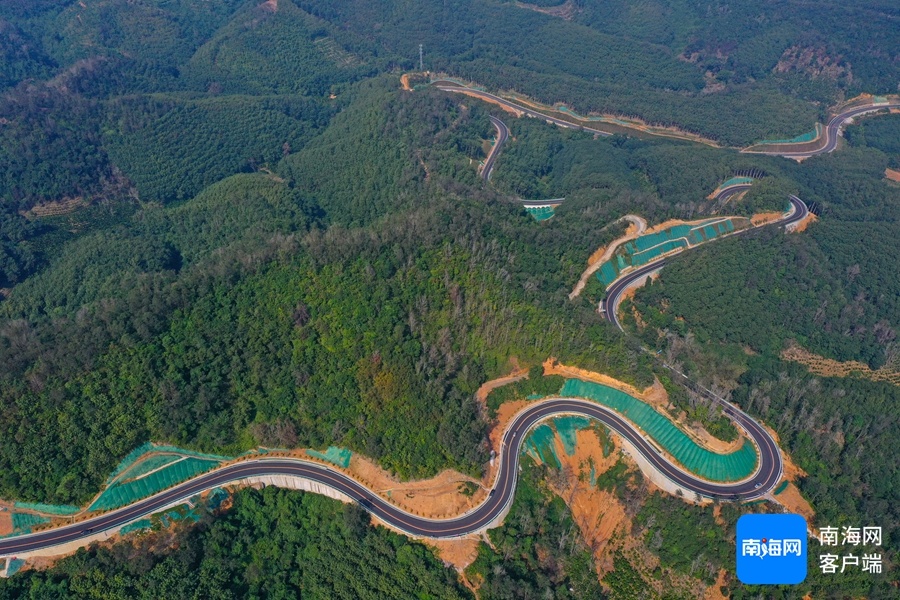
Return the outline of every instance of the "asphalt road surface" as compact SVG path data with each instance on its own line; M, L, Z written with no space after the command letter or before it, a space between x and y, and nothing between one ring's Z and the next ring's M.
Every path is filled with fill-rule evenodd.
M836 147L841 127L845 121L861 114L883 109L900 108L900 103L889 103L848 109L831 118L825 129L825 143L821 148L803 152L765 151L753 153L799 158L813 156L819 154L832 152ZM565 128L580 129L606 136L612 135L611 133L552 117L485 91L469 88L450 81L435 81L434 86L441 90L450 92L465 93L476 95L520 112L532 117L543 119L549 122Z
M127 524L208 489L250 477L285 475L302 477L338 490L387 523L413 536L432 538L451 538L482 530L501 517L514 497L521 445L528 431L536 424L555 415L576 414L597 419L628 440L646 460L677 485L698 495L725 500L749 500L766 494L779 482L783 469L781 455L777 445L765 429L738 408L721 400L723 411L737 423L752 440L758 451L757 469L749 479L733 483L713 483L693 475L665 457L629 422L614 412L594 402L568 398L554 398L531 405L512 421L504 434L499 455L499 471L488 497L481 505L458 518L439 520L416 516L394 506L344 474L323 465L297 459L254 459L222 467L128 506L78 523L32 534L0 539L0 556L11 556L89 538L95 534ZM608 293L606 317L621 328L614 311L622 292L630 282L665 265L667 258L634 271L613 284ZM793 214L778 223L786 225L802 220L808 212L801 199L792 196ZM495 150L505 140L503 125Z
M435 82L434 86L443 91L472 94L478 96L520 112L532 117L541 119L565 128L578 129L591 132L605 136L611 136L611 133L576 124L544 114L529 108L484 91L468 88L452 82Z
M450 538L481 530L502 515L514 496L521 445L528 431L536 424L557 414L579 414L599 420L630 441L643 456L670 479L687 490L704 496L730 500L748 500L765 494L777 484L782 475L782 461L777 445L759 425L741 412L732 415L748 433L760 451L755 474L743 481L732 483L712 483L696 477L670 461L656 450L632 424L614 412L596 403L580 399L552 398L537 403L520 413L509 425L504 435L499 454L499 471L492 490L484 503L460 517L442 520L419 517L397 508L352 479L326 466L297 459L253 459L220 468L129 506L79 523L37 533L0 540L0 556L11 556L85 538L102 531L126 524L207 489L249 477L269 475L292 475L306 478L339 490L384 521L413 536L433 538Z
M636 281L664 267L669 261L678 255L675 255L652 262L637 269L614 281L607 290L602 306L603 316L620 330L624 331L617 315L617 309L622 295L627 288ZM779 221L771 223L787 227L804 219L809 213L807 206L802 200L795 196L790 196L789 200L793 208L789 216ZM758 228L751 228L737 232L731 235L740 235Z
M486 182L489 180L493 167L502 145L506 142L509 136L509 129L503 121L493 116L490 116L490 121L497 131L498 137L485 162L482 171L482 179Z
M847 120L865 113L881 109L900 108L900 104L896 103L873 105L849 109L838 114L830 119L825 129L825 142L822 147L814 150L802 152L766 151L757 153L796 158L809 157L820 154L832 152L836 148L840 132L840 128Z
M717 201L723 201L740 192L748 190L753 185L750 183L746 183L742 184L737 184L726 188L722 190L713 198Z
M499 454L499 471L490 494L482 504L460 517L442 520L419 517L397 508L352 479L326 466L298 459L253 459L229 465L199 476L134 504L78 523L49 530L0 540L0 556L11 556L89 538L94 534L132 522L208 489L246 478L270 475L291 475L306 478L342 492L385 522L413 536L432 538L451 538L482 530L499 519L514 497L521 445L528 431L536 424L555 415L578 414L599 420L630 442L642 456L669 479L690 492L723 500L749 500L766 494L780 481L784 466L777 444L763 427L735 406L721 400L723 411L741 427L754 443L758 452L757 470L747 480L731 483L713 483L694 476L664 456L629 422L614 412L594 402L568 398L553 398L532 405L517 416L506 429ZM615 306L625 284L644 273L660 268L666 263L664 259L633 272L614 284L610 292L611 306ZM780 224L785 225L797 222L807 215L806 205L798 198L790 197L795 211ZM615 311L607 311L607 317L615 322Z

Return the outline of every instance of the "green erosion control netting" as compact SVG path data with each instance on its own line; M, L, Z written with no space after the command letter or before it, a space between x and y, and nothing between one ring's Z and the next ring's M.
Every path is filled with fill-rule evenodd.
M553 419L553 425L563 445L565 453L569 456L574 455L576 443L576 437L577 431L587 429L592 426L591 420L585 417L573 416L566 416Z
M157 445L148 442L136 448L125 457L112 472L106 481L106 485L110 485L115 480L122 474L129 470L132 466L142 460L141 464L137 468L139 474L127 473L125 477L132 478L141 475L140 471L147 472L143 467L143 461L144 455L152 453L162 453L221 461L230 460L234 457L200 453L171 446L161 445ZM156 457L147 459L153 461Z
M207 499L207 508L212 511L218 510L223 503L229 496L228 492L221 488L215 488L209 492Z
M789 482L788 481L784 481L774 490L774 494L776 495L780 494L785 491L789 484Z
M554 441L555 434L552 428L546 424L540 424L527 436L524 446L525 451L534 458L541 461L543 464L557 468L561 468L561 463L556 455Z
M141 461L125 471L120 476L117 481L120 483L139 478L182 459L182 456L171 454L163 454L161 455L152 455Z
M135 531L142 530L147 530L152 528L152 522L150 518L145 518L126 525L120 529L120 533L124 535Z
M12 513L11 516L12 524L14 533L25 533L29 532L37 525L49 522L49 518L44 517L28 513Z
M220 464L219 459L204 459L192 457L185 458L139 478L124 480L109 487L90 505L89 510L104 510L116 508L130 504L140 499L150 496L171 486L214 468Z
M638 426L669 454L689 471L711 481L736 481L749 477L755 469L757 462L757 455L754 446L745 439L740 448L729 454L718 454L701 447L670 421L647 404L621 391L599 384L577 380L569 379L562 388L561 396L591 399L617 412Z
M332 446L327 449L324 453L311 450L306 450L306 453L311 456L330 462L344 468L348 467L352 456L352 452L346 449Z
M659 232L644 235L625 243L616 251L616 255L602 264L596 277L607 288L625 268L643 266L672 251L698 245L722 235L735 232L736 222L741 226L745 225L746 219L738 218L726 218L724 219L710 219L697 224L689 224L677 225Z
M733 177L719 185L717 189L721 190L730 186L742 184L748 184L754 181L754 177L741 176Z
M555 207L551 206L545 207L526 207L525 209L535 220L539 222L547 220L554 216Z
M23 559L10 559L8 562L6 572L6 576L10 577L18 572L24 565L26 561Z
M818 136L820 126L818 123L813 131L803 134L791 139L769 140L762 141L753 145L780 144L802 143L812 141Z
M54 505L39 503L15 502L13 507L16 509L29 510L53 515L66 516L77 513L81 510L79 507L68 505Z

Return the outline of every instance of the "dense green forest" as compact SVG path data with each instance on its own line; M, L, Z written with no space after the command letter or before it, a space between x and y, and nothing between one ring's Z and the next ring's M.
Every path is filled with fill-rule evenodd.
M478 557L466 571L470 579L480 582L479 597L485 600L516 598L590 598L601 599L605 597L596 575L591 552L580 535L569 511L562 499L551 492L544 482L548 473L546 468L537 466L528 458L523 458L522 468L514 502L509 516L501 527L489 531L491 545L481 542Z
M777 357L788 342L834 359L896 365L900 284L896 275L898 195L883 170L900 167L897 116L871 117L849 128L838 152L799 163L673 140L593 136L503 114L512 132L488 185L478 178L495 107L434 90L399 93L399 73L416 68L421 43L427 68L576 109L622 114L699 133L727 146L806 133L831 105L859 93L897 91L897 8L885 0L719 4L575 0L566 20L500 0L385 2L305 0L37 0L0 2L0 497L80 504L96 492L117 461L147 439L222 453L258 446L347 446L404 477L427 476L449 466L478 476L485 463L488 420L472 397L479 384L506 371L511 355L530 368L550 356L645 386L659 376L677 406L725 440L737 434L732 424L667 378L640 345L648 346L771 425L807 475L798 484L826 524L878 523L897 543L900 472L892 466L898 394L888 383L817 378ZM422 547L365 526L361 513L305 496L267 491L242 493L228 516L180 533L175 551L142 547L84 552L45 574L23 576L0 586L10 597L99 594L185 596L184 581L202 579L190 594L279 596L310 588L327 597L427 590L434 596L468 596ZM633 301L646 325L622 336L594 311L604 289L593 279L577 302L566 298L592 252L624 232L621 215L639 213L651 222L780 209L788 192L822 206L821 218L804 233L787 236L773 228L708 245L676 259ZM540 483L550 473L528 466L510 518L481 550L473 571L491 598L514 592L599 595L590 559L563 504ZM641 537L667 572L709 579L724 560L731 530L713 527L709 512L666 497L635 500L635 490L610 476L603 483L628 500ZM633 556L619 554L603 582L612 597L628 598L651 589ZM876 597L888 588L884 578L810 579L812 591ZM762 175L744 198L719 205L706 196L725 180L749 169ZM491 395L490 409L512 395L554 393L557 379L530 379ZM516 199L567 198L548 222L535 223ZM363 573L318 561L363 554Z
M454 572L441 564L430 549L403 536L369 524L369 515L356 505L345 505L327 498L269 487L261 491L243 490L235 494L233 507L218 517L206 517L196 526L183 526L173 533L152 534L108 547L94 547L65 559L49 571L27 571L8 580L0 579L0 598L107 598L186 599L275 598L407 599L420 598L447 599L472 598L472 594L459 583Z
M477 191L439 165L442 161L467 163L471 145L460 143L461 132L477 139L486 128L486 113L450 109L445 95L385 95L385 104L371 103L384 87L365 85L370 91L334 121L336 145L372 136L371 128L388 127L395 151L338 156L313 184L294 172L330 150L330 132L322 134L322 145L292 153L276 168L290 180L268 173L242 174L220 181L191 200L172 207L147 206L115 226L78 237L42 272L19 285L1 307L5 320L2 339L4 417L0 455L2 495L78 503L91 496L118 459L145 439L162 440L197 448L236 451L257 445L318 446L341 444L374 457L400 475L427 475L449 465L477 474L485 459L483 423L471 396L487 377L498 374L512 354L533 365L551 354L568 361L600 368L636 382L649 383L649 367L635 348L613 334L588 307L571 312L557 309L592 240L559 241L565 230L536 231L532 220L507 203L478 201L438 189L441 180L451 189ZM375 221L368 229L339 226ZM60 458L43 468L48 453ZM383 191L362 196L361 189Z
M775 229L764 230L741 239L726 240L685 255L662 273L659 285L647 286L638 293L636 302L647 307L653 328L671 328L682 333L689 329L702 342L713 339L745 344L755 350L777 352L787 339L794 339L810 350L840 360L863 360L876 369L892 357L900 289L891 257L900 249L894 230L900 214L896 189L882 179L888 156L877 150L846 150L840 154L813 158L792 174L801 187L800 194L807 202L819 201L826 208L821 220L802 235L785 236ZM709 297L728 299L709 311ZM663 298L672 305L668 310L658 310Z

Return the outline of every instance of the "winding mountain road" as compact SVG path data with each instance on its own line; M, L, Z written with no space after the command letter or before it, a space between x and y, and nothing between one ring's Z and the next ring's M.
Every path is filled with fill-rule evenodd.
M440 520L413 515L391 504L361 484L338 471L327 466L300 459L253 459L221 467L134 504L78 523L32 534L0 540L0 556L11 556L85 539L105 530L113 529L153 513L208 489L251 477L274 475L295 476L311 480L340 491L386 523L413 536L429 538L452 538L483 530L490 527L504 515L514 496L522 443L530 429L540 422L557 415L572 414L597 419L628 440L638 452L658 470L682 488L704 496L728 500L749 500L767 493L779 482L783 471L780 450L763 428L741 412L732 415L757 446L759 459L754 474L742 481L730 483L715 483L696 477L663 455L628 421L613 411L594 402L571 398L551 398L531 404L512 420L504 433L499 454L499 470L489 495L481 505L456 518Z
M894 102L885 102L846 109L831 118L825 128L824 135L824 141L821 147L806 151L767 150L763 151L745 149L741 152L781 156L792 158L802 158L809 157L819 154L832 152L836 148L841 128L847 120L861 115L885 109L900 109L900 103ZM462 93L481 98L489 102L496 103L513 111L532 117L541 119L564 128L579 129L605 136L614 135L606 131L595 129L583 124L577 124L539 112L526 106L479 89L467 87L454 81L444 80L438 80L431 83L438 89L449 92ZM643 132L652 135L663 135L649 131Z
M663 268L674 256L669 256L640 267L619 278L610 285L606 292L605 298L601 304L601 311L604 317L619 329L625 331L618 318L617 311L623 293L637 281ZM785 218L766 225L778 224L788 228L806 218L809 213L807 206L799 197L791 195L789 199L792 208ZM751 228L732 233L729 237L743 234L749 231L753 231L758 228Z
M745 150L745 152L781 156L791 158L807 158L818 154L829 153L835 150L840 136L842 126L849 120L855 117L880 110L900 108L900 103L881 103L846 109L831 118L824 130L823 142L821 147L806 151L781 151L777 150L765 151Z
M577 129L588 131L605 136L611 136L612 134L608 132L572 123L568 121L550 116L485 91L469 88L453 82L447 81L438 81L433 83L437 89L448 92L463 93L481 98L493 103L503 106L517 112L532 117L541 119L564 128Z
M768 432L748 415L733 405L721 400L723 410L751 439L757 450L757 468L749 478L736 482L710 482L694 475L663 454L630 422L615 412L595 402L573 398L551 398L530 404L509 423L503 437L499 454L499 469L489 495L481 505L458 517L447 519L432 519L414 515L393 505L360 483L337 470L322 464L295 458L255 458L223 466L128 506L77 523L30 534L0 539L0 557L13 556L66 544L82 542L85 546L99 533L118 528L185 500L205 490L250 478L268 476L294 476L315 482L341 492L386 523L412 536L437 539L457 537L481 531L497 524L507 510L514 496L522 443L532 427L549 418L561 415L580 415L598 420L623 437L655 469L681 488L704 497L725 500L749 500L768 494L781 479L783 466L780 450ZM662 259L626 275L612 285L607 296L606 317L621 329L615 310L623 291L638 278L663 267L669 259ZM485 164L484 177L488 177L498 150L509 134L502 120L491 118L499 133L498 141ZM801 199L791 196L792 211L779 223L788 226L805 218L807 210Z
M503 121L493 116L490 116L490 121L497 131L497 140L488 155L482 168L481 176L486 183L489 179L499 152L502 146L507 140L509 136L509 129Z

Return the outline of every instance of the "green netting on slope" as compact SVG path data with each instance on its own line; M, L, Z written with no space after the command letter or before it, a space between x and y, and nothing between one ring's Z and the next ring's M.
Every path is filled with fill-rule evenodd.
M754 177L738 176L729 179L722 183L717 189L720 190L734 185L747 184L754 182Z
M174 463L160 470L139 479L115 484L105 490L88 508L93 511L116 508L130 504L142 498L148 497L158 492L218 466L219 460L193 458L189 457Z
M26 561L23 559L10 559L8 562L6 572L6 576L10 577L18 572L24 565Z
M644 251L636 253L631 256L631 265L635 267L639 267L654 261L659 257L680 248L685 248L689 244L683 239L677 239L661 243L654 247Z
M534 429L528 436L525 441L524 446L526 452L546 465L561 468L561 463L556 455L554 441L555 434L551 427L545 424L541 424Z
M229 496L228 492L221 488L213 488L207 497L207 506L210 511L215 511L220 507Z
M172 446L162 445L158 445L148 442L136 448L125 457L112 472L106 481L106 485L110 485L118 476L130 468L136 463L145 455L151 453L168 453L197 458L221 461L226 460L231 460L233 457L196 452ZM130 472L127 476L131 477Z
M757 145L772 144L785 144L800 143L812 141L816 138L819 132L818 125L814 130L790 139L770 140L765 140L757 143Z
M314 457L330 462L344 468L348 467L352 456L352 452L346 449L332 446L327 449L324 453L311 450L306 450L307 454Z
M525 209L535 220L539 222L547 220L554 216L555 207L551 206L545 207L526 207Z
M735 223L730 219L723 220L711 219L696 225L677 225L663 231L646 235L625 243L615 257L603 263L596 273L596 277L605 287L610 285L626 267L639 267L654 261L663 255L681 248L702 243L735 230Z
M106 482L107 486L121 473L133 465L139 458L153 449L153 445L149 442L139 446L126 455L109 476Z
M662 231L650 234L646 234L625 243L623 247L628 254L632 254L647 250L664 242L675 239L685 237L689 234L692 227L691 225L676 225Z
M574 455L577 436L577 431L589 428L592 422L588 418L576 416L566 416L553 419L553 425L563 445L565 453L569 456Z
M81 510L79 507L68 505L55 505L40 503L14 502L14 507L15 509L31 510L48 514L65 516L77 513Z
M776 495L780 494L786 490L789 484L789 481L783 481L774 491L774 495Z
M32 528L37 525L49 522L51 519L44 517L28 513L19 513L13 512L11 515L13 530L16 533L30 532Z
M597 272L597 277L604 286L610 285L618 276L618 270L613 265L611 261L605 261Z
M713 239L721 235L734 231L735 227L730 219L724 221L716 222L701 226L692 230L688 238L692 245L699 244Z
M739 449L730 454L717 454L699 446L689 437L669 420L647 404L622 392L600 384L569 379L562 388L561 396L587 398L598 402L616 411L638 426L658 444L688 470L706 479L713 481L734 481L743 479L751 475L755 469L757 460L756 452L752 444L745 440Z
M126 525L120 529L120 533L124 535L135 531L142 530L147 530L152 528L152 522L150 518L145 518Z
M131 480L139 478L153 471L173 463L182 459L181 456L173 454L164 454L160 455L152 455L135 464L123 473L119 481Z
M198 522L201 516L201 512L198 507L192 508L186 505L180 505L176 507L158 515L162 527L167 528L174 523L187 520L193 522Z

